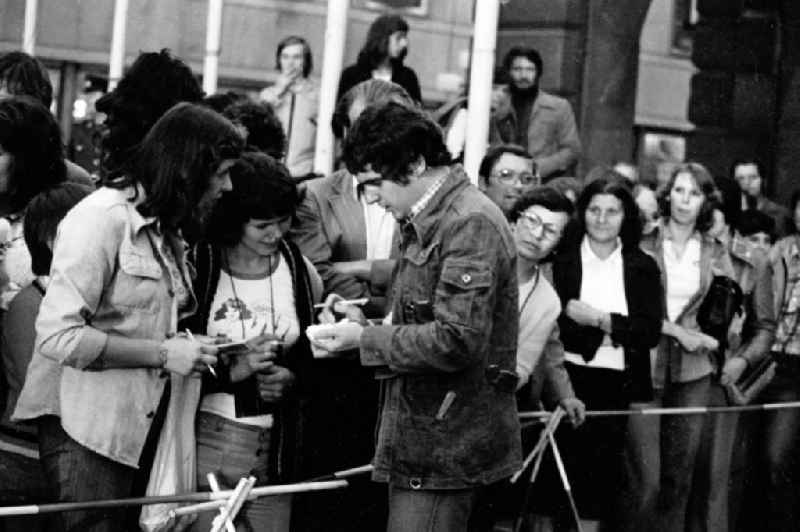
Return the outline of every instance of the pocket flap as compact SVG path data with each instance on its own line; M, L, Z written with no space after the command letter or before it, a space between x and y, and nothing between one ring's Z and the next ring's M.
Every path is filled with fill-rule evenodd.
M120 269L131 276L144 277L154 279L158 279L162 277L162 268L153 257L143 255L130 251L125 252L121 252L119 256L120 265Z
M443 282L463 290L472 290L489 287L492 280L492 274L487 263L482 261L469 261L468 260L445 260L441 276L442 283Z

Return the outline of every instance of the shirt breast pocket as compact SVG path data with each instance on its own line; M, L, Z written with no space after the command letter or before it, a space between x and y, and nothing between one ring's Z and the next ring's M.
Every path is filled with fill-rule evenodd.
M150 308L162 291L167 289L162 283L163 271L157 260L153 257L133 250L122 250L118 256L119 264L117 275L111 290L111 301L114 305L136 308Z
M484 261L471 261L454 259L445 261L442 268L439 285L436 292L437 302L437 310L443 311L445 320L477 328L486 326L493 310L490 306L487 296L491 288L493 274L489 264Z

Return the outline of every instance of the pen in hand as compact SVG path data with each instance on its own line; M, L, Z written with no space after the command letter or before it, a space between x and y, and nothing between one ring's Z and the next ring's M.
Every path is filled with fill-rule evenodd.
M205 363L210 373L216 378L218 378L217 374L214 368L210 364L206 363ZM191 341L196 342L196 340L193 335L191 331L187 328L184 332L188 335L187 336Z

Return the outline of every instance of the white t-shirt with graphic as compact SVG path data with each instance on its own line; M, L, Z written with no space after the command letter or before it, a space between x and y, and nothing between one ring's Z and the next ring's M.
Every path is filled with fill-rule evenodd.
M227 272L221 270L219 280L210 309L207 326L207 334L211 336L224 335L234 340L241 340L259 336L262 332L273 333L284 340L284 349L289 349L299 338L299 321L296 313L291 272L283 257L271 276L256 278L233 277ZM272 419L270 415L236 418L234 395L225 393L215 393L204 396L200 409L242 423L267 427L271 426Z

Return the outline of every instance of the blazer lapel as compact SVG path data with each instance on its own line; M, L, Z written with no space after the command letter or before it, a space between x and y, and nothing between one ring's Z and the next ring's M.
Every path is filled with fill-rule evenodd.
M353 178L349 173L343 171L341 179L336 184L331 195L328 200L334 217L338 220L342 233L350 235L350 240L355 243L349 253L353 257L366 258L367 250L365 220L362 205L356 200L352 182Z

